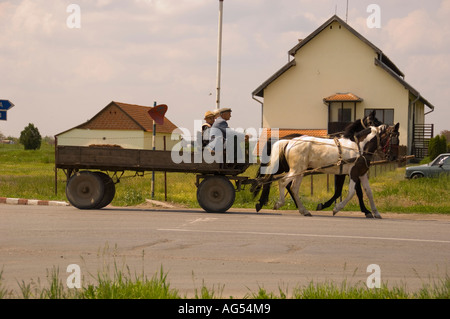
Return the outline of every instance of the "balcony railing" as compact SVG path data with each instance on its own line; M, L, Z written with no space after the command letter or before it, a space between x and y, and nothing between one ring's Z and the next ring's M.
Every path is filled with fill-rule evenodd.
M434 124L415 124L413 130L412 153L416 159L422 159L428 155L428 147L430 139L434 136Z

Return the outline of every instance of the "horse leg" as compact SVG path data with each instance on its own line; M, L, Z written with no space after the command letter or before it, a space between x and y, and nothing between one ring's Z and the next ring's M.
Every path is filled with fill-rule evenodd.
M343 209L346 205L353 197L355 193L355 181L352 179L350 179L348 195L347 196L343 201L337 204L336 205L333 210L333 216L338 213L341 209Z
M368 197L373 213L373 217L380 219L382 218L377 209L375 205L375 204L372 191L370 187L368 176L368 174L367 173L360 177L360 179L361 183Z
M285 204L285 200L284 191L288 183L289 184L291 182L292 178L285 177L280 180L279 181L279 200L275 203L274 208L274 210L278 210L280 208Z
M286 187L286 188L288 191L288 192L293 200L294 200L294 204L296 205L296 208L298 208L298 205L296 201L295 202L294 194L292 190L292 182L290 182Z
M358 180L355 185L356 194L358 198L359 203L361 212L363 212L367 218L373 218L372 212L367 209L364 203L363 196L363 194L361 186L361 182L362 181Z
M346 175L335 175L335 192L332 198L323 204L322 203L318 204L316 210L322 210L326 208L331 206L336 200L336 199L340 197L342 193L343 185L344 184Z
M262 192L260 198L258 202L255 206L257 212L259 212L262 208L263 206L267 204L269 197L269 196L271 185L272 184L267 181L262 187Z
M304 216L312 216L310 212L304 207L300 199L299 195L299 191L300 187L303 177L303 175L299 175L294 180L293 179L291 196L293 196L294 201L300 213Z

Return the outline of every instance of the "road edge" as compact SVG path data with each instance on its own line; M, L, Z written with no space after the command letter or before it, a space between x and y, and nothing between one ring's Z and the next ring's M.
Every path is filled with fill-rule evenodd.
M37 200L31 199L12 198L0 197L0 204L15 205L20 205L41 206L70 206L70 204L66 202L62 201Z

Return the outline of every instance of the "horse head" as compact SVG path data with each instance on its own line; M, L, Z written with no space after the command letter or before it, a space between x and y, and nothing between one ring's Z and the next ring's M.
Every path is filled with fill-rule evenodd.
M371 113L362 120L365 127L373 126L377 127L383 124L383 123L376 118L376 110L373 110Z
M379 144L379 148L384 155L385 159L389 161L393 161L397 160L399 152L399 123L395 124L397 125L385 127L381 129L381 126L380 127L379 137L380 141Z
M357 120L346 127L343 134L343 137L355 141L355 135L362 131L366 130L367 129L372 126L379 126L383 124L383 123L379 121L376 117L376 112L374 109L369 115Z
M393 161L397 159L398 155L399 133L399 122L394 126L389 126L384 124L376 127L372 126L362 131L355 136L358 142L360 150L364 153L364 155L372 157L376 152L381 153L384 158L389 161Z

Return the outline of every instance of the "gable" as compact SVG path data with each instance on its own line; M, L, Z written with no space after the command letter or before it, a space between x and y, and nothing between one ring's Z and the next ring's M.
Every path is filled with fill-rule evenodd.
M153 108L151 107L122 103L113 101L98 113L91 119L72 129L103 130L137 130L147 132L153 132L153 121L148 112ZM159 133L171 134L179 128L166 117L165 116L163 125L156 124L156 132ZM58 136L68 131L66 131L56 135Z
M252 92L252 96L257 97L265 98L265 90L267 89L281 78L283 78L283 85L286 85L286 79L293 80L294 76L284 77L294 69L302 68L302 74L308 74L313 81L315 74L321 74L323 78L326 73L336 76L336 72L344 77L354 76L354 71L361 67L370 73L374 65L380 70L388 76L421 100L426 105L433 110L434 106L430 103L416 90L404 80L404 75L394 63L377 47L352 28L344 21L335 15L332 17L310 35L301 41L289 51L289 55L295 58L285 65L271 77L261 84L257 89ZM329 58L329 64L318 69L315 63L322 58L322 61L328 62L324 57ZM334 92L323 92L328 95ZM319 83L323 86L328 83ZM328 78L324 82L330 82ZM276 87L281 87L278 83ZM347 61L351 61L350 65Z
M87 122L77 127L77 128L81 129L104 130L144 130L144 128L140 125L128 115L114 103L111 103L101 111L90 120Z
M150 116L148 112L153 108L151 107L143 106L123 103L119 102L112 102L117 105L135 121L147 132L153 132L153 120ZM166 133L170 134L178 128L175 124L170 121L166 116L162 125L156 124L156 133Z

